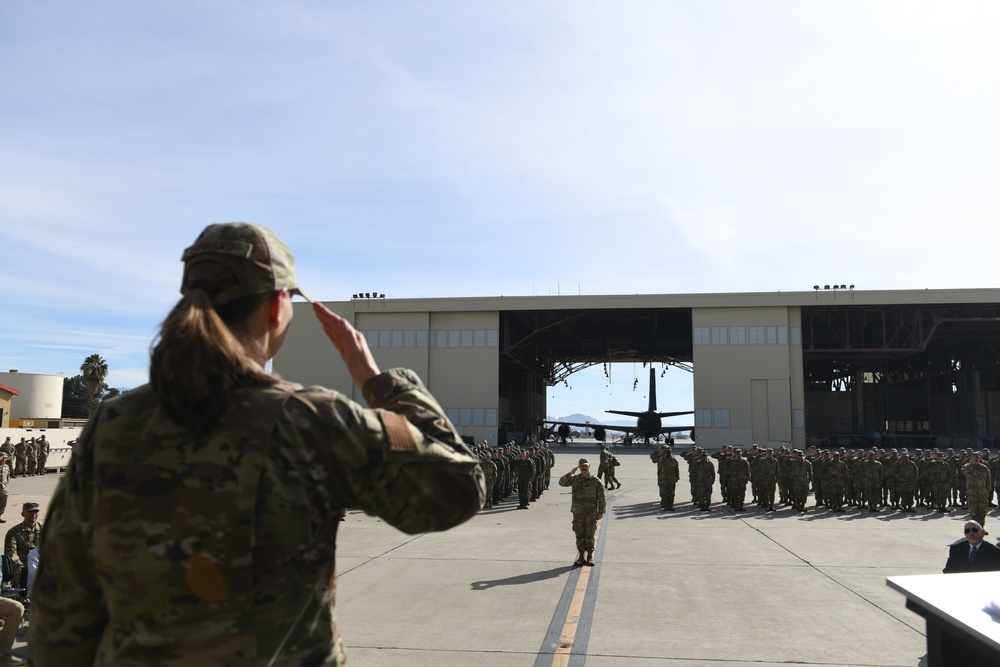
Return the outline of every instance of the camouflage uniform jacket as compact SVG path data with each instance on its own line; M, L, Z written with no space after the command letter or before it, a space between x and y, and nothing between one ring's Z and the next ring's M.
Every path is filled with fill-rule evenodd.
M559 479L559 485L563 487L572 487L571 513L578 514L596 515L605 513L606 503L605 489L603 483L596 477L592 475L587 477L567 473Z
M30 550L39 546L42 534L42 522L36 522L34 526L30 528L22 522L9 529L6 534L4 554L13 559L16 568L27 562L27 555Z
M148 385L103 403L81 434L68 469L54 495L41 551L45 553L34 588L29 646L35 665L251 666L339 666L346 660L334 618L336 533L343 507L357 507L410 534L446 529L473 516L483 504L485 488L480 467L436 402L412 371L397 368L369 379L362 389L370 410L327 388L282 384L236 390L219 425L200 438L170 421Z
M964 465L961 470L967 481L967 487L968 493L973 494L986 495L992 486L992 482L990 474L989 467L982 463L974 464L970 462Z
M779 463L773 456L770 458L764 457L760 458L756 466L756 474L759 480L766 483L776 483L778 475Z
M657 475L658 481L669 483L676 483L679 478L679 466L676 458L664 454L657 463Z

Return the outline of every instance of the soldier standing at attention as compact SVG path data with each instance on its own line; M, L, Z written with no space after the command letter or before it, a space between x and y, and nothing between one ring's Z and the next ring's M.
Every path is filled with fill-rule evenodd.
M803 452L799 448L793 451L793 457L791 468L791 496L793 509L803 513L807 511L805 506L809 490L809 486L812 479L812 467L811 463L803 458Z
M728 503L731 508L736 511L745 511L744 504L745 500L746 488L749 477L749 465L747 461L742 458L742 449L732 449L727 465L729 470L728 477L729 492L728 493Z
M582 458L577 466L561 477L558 482L561 487L572 487L571 511L573 516L572 526L576 537L576 546L579 553L578 558L574 563L575 566L594 565L593 556L597 523L603 517L606 507L605 489L602 483L590 474L590 465L588 459ZM578 469L581 473L575 476Z
M14 445L11 441L11 438L8 436L3 444L0 444L0 453L6 454L6 462L5 464L8 469L9 475L13 476L14 472L13 465Z
M910 460L907 450L903 449L895 466L894 475L898 503L901 512L915 512L914 505L919 479L919 469L916 463Z
M42 435L36 444L38 449L37 458L37 473L40 475L44 475L47 462L47 458L50 451L50 446L45 435Z
M983 527L987 511L989 490L992 484L989 467L982 463L980 454L976 452L972 454L971 461L962 467L961 471L966 481L966 497L971 517Z
M25 474L25 449L27 444L26 440L23 436L18 443L14 445L15 465L13 477L22 476Z
M876 459L876 455L874 449L868 453L867 458L862 467L862 474L864 494L868 507L868 512L879 512L879 503L882 501L882 490L884 477L882 463Z
M347 661L334 616L336 535L343 507L356 507L409 534L445 530L468 519L481 508L486 491L478 462L416 374L404 368L380 372L362 333L320 303L310 307L370 408L363 407L337 391L288 383L266 371L265 365L281 348L293 318L292 294L300 295L290 249L268 228L244 223L225 223L208 226L183 255L182 297L165 319L151 355L150 383L102 403L83 431L53 498L40 552L44 553L33 590L29 651L35 665L195 665L202 667L249 665L335 667Z
M534 463L527 456L527 450L521 450L520 457L513 462L513 468L515 472L519 497L519 504L517 509L529 509L529 503L533 500L531 496L531 486L535 471Z
M480 465L483 470L485 478L486 495L484 507L488 509L493 507L493 492L497 474L497 469L496 465L492 460L492 450L486 449L483 460L481 461Z
M664 444L660 449L651 452L651 457L657 465L657 479L660 497L660 505L663 510L674 511L674 503L676 484L679 479L679 466L677 461L672 455L672 449Z
M711 511L711 499L713 487L716 477L716 472L711 460L705 450L700 449L695 458L694 472L695 494L695 504L699 506L703 511Z
M824 471L826 476L825 491L828 507L835 512L844 512L843 506L845 494L845 489L849 476L849 471L845 462L841 460L840 452L834 452L831 460L825 466Z
M760 505L767 511L777 511L774 505L775 499L775 490L779 473L778 462L774 457L772 448L767 448L759 459L756 470L756 474L758 478L758 489Z

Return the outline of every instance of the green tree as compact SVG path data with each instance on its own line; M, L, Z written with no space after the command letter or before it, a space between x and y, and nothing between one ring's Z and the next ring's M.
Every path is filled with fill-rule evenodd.
M86 358L80 368L83 379L86 386L88 397L88 416L93 413L97 406L98 402L98 397L106 386L104 383L108 373L108 367L106 362L99 354L92 354Z
M86 383L81 375L77 375L69 378L64 378L63 397L61 415L64 418L85 418L89 416L89 407L90 403L87 391Z

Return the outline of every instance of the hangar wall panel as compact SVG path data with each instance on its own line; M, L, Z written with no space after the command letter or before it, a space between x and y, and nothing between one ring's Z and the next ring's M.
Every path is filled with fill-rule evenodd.
M385 311L380 309L381 301L326 303L327 307L346 318L364 335L379 368L407 367L417 373L447 413L462 435L496 444L498 408L499 362L497 341L499 312L479 312ZM296 304L294 321L282 350L273 362L273 369L286 379L306 385L318 384L341 392L364 404L360 390L355 387L338 353L326 337L307 304Z
M802 386L801 326L800 312L797 307L749 307L694 308L692 312L695 410L695 426L699 444L715 447L725 444L742 445L793 442L803 446L805 436L804 413L804 392Z

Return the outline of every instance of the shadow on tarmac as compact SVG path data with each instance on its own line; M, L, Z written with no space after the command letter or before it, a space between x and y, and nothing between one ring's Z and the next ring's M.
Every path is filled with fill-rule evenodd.
M476 581L471 583L472 590L486 590L498 586L521 585L560 577L574 569L572 565L567 565L539 572L519 575L501 579Z

